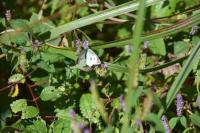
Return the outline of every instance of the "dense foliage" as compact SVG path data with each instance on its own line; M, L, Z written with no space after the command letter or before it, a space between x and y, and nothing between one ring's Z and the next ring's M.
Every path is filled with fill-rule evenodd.
M21 0L2 0L0 3L1 10L0 23L0 121L1 133L15 132L32 133L68 133L72 132L79 133L100 133L156 132L167 133L174 132L183 133L200 131L200 94L199 90L200 78L200 36L199 32L200 14L200 1L196 0L122 0L33 0L29 1Z

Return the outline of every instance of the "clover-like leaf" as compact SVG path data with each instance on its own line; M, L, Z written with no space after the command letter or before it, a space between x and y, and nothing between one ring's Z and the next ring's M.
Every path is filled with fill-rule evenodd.
M45 87L42 91L40 96L41 98L41 100L45 101L49 101L50 100L54 101L62 96L61 94L63 93L57 89L53 86L47 86L49 87Z
M47 131L46 122L44 120L40 119L40 120L33 121L33 124L26 127L26 130L25 128L24 132L31 133L31 132L38 133L47 133Z
M24 75L17 73L19 74L15 74L11 76L8 80L8 83L14 83L18 82L23 83L25 82L25 78Z
M95 102L92 98L91 94L83 94L81 97L79 106L82 114L83 116L83 117L87 118L90 122L96 123L100 122L99 121L100 114L97 108L97 106Z
M36 107L32 106L28 106L25 108L26 109L22 111L22 115L21 118L24 119L32 118L38 115L39 112Z
M24 110L25 110L27 106L27 101L24 99L20 99L15 101L10 105L12 112L16 113Z

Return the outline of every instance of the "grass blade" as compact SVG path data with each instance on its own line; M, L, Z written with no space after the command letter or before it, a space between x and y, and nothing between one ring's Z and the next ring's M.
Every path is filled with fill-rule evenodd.
M178 76L174 82L173 83L167 95L166 100L166 109L168 109L174 99L176 95L180 89L185 80L189 74L191 72L194 65L196 61L200 59L200 41L195 47L185 63L181 71L178 75ZM161 108L159 112L159 116L161 116L164 112L164 108Z
M92 24L112 17L119 16L119 15L133 11L135 11L138 7L139 3L134 1L132 1L109 9L95 13L93 14L79 19L68 23L60 26L51 30L51 38L54 38L66 32L68 32L78 28ZM149 6L161 1L162 0L147 0L146 2L146 6Z

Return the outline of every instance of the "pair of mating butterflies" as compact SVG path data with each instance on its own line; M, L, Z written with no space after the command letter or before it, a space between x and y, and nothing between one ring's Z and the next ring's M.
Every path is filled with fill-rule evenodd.
M92 66L95 66L101 64L101 62L99 58L95 53L95 52L88 48L86 49L85 49L81 51L77 60L77 64L73 67L78 68L84 71L88 71L91 70Z

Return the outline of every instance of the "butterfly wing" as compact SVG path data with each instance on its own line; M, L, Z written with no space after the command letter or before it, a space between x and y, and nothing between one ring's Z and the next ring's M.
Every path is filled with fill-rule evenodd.
M86 56L87 50L82 50L78 57L77 62L76 60L76 65L71 67L73 70L73 68L77 68L84 71L90 71L91 68L86 65Z
M86 58L86 65L88 65L90 67L94 66L92 65L97 65L101 64L101 62L99 58L94 52L95 51L90 50L92 49L87 49Z

